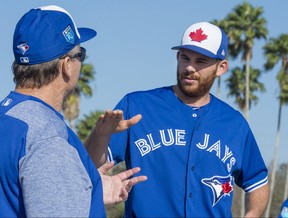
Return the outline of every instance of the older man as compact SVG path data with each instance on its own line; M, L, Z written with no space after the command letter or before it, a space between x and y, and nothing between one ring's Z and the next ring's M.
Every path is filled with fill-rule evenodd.
M146 180L146 176L139 176L132 179L127 179L138 172L140 168L135 168L112 177L104 176L105 172L114 164L105 165L100 171L103 175L99 174L82 143L73 132L65 123L61 114L63 100L74 90L79 77L81 65L85 58L85 49L79 44L96 36L96 31L88 28L77 28L70 14L65 10L57 6L46 6L32 9L22 17L15 28L13 44L15 60L13 64L14 81L17 87L0 104L0 183L0 217L105 217L104 204L126 200L129 191L134 184ZM126 121L126 128L133 124L133 120ZM104 186L104 202L103 204L103 188ZM117 116L117 112L111 114ZM103 182L102 188L101 175Z

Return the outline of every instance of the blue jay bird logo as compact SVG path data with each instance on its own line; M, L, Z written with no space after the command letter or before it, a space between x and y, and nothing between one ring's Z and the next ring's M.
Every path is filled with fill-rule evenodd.
M228 175L229 176L214 176L210 178L205 178L201 180L202 183L210 187L212 191L213 195L213 206L216 205L219 200L224 196L230 196L230 194L233 190L233 186L231 184L232 180L232 176Z
M20 49L23 55L25 54L28 49L29 51L29 45L27 43L23 43L19 45L18 44L17 48Z

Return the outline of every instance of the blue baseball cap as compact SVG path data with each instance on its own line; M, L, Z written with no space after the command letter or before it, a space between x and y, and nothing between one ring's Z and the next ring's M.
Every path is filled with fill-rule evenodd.
M186 49L194 51L209 57L211 58L223 60L226 58L228 47L228 38L226 34L222 29L215 25L208 22L199 22L192 25L186 29L184 33L182 38L181 45L179 46L172 47L172 49L177 50L182 49Z
M88 28L77 28L72 16L64 9L55 5L46 6L32 9L22 16L22 17L17 24L14 32L13 43L13 50L16 63L20 64L29 65L44 63L58 58L69 52L71 50L77 45L91 39L96 36L97 32L95 30Z

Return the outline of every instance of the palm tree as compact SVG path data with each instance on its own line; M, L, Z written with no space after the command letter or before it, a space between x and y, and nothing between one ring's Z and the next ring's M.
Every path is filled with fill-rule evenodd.
M82 64L81 69L80 76L78 81L77 86L72 94L65 99L63 103L62 108L64 116L64 120L65 119L69 121L69 125L71 129L74 129L74 121L79 115L80 108L79 110L80 102L81 95L82 93L85 97L89 97L93 95L92 89L89 84L90 82L94 80L94 76L95 72L92 64Z
M239 68L241 67L235 67L235 68L231 70L231 74L226 80L228 88L229 88L228 97L234 96L235 98L235 102L239 107L241 111L245 110L246 104L245 95L246 85L246 81L245 70L248 68L244 65L242 69ZM255 106L258 102L258 97L253 94L257 91L264 92L265 88L263 84L259 80L260 74L261 76L261 71L258 69L254 69L250 66L249 72L250 71L249 77L250 75L249 84L250 86L249 91L250 89L249 103L253 102ZM241 207L240 212L240 217L244 217L245 209L244 205L245 197L245 192L243 190L236 192L236 193L240 194L240 198L241 202L240 203Z
M244 65L241 71L240 67L238 67L231 70L231 74L229 78L228 77L226 81L229 89L228 96L234 96L235 98L235 102L239 107L242 112L245 108L245 92L246 78L245 74L246 66ZM258 102L258 98L254 93L255 91L259 91L263 92L265 91L265 87L264 86L258 79L259 78L261 73L260 70L251 68L250 66L250 81L249 83L251 92L249 92L250 94L249 103L254 102L255 106ZM241 195L240 196L240 217L244 217L245 209L244 203L245 201L245 192L243 190L236 192Z
M264 38L265 40L268 33L266 26L266 20L262 17L263 9L264 8L260 7L254 8L252 5L245 1L243 4L239 5L234 8L232 13L228 14L226 18L228 24L229 50L230 57L236 58L242 53L241 59L246 63L245 76L245 82L246 80L245 89L245 107L243 111L244 116L248 121L249 117L250 99L249 101L250 92L249 88L250 88L249 82L250 74L250 62L253 56L252 49L254 45L254 38L259 39ZM242 200L241 212L240 216L244 217L245 210L244 207L244 191L241 196Z
M288 104L288 46L288 34L283 34L278 38L271 38L264 47L264 51L266 58L266 62L264 66L266 70L270 70L274 68L277 64L277 63L281 62L281 67L277 76L277 78L279 85L279 97L278 95L279 102L277 126L276 137L274 147L274 154L272 164L272 169L270 187L270 196L272 197L273 192L274 188L276 171L277 170L278 154L280 139L281 118L283 105ZM271 201L270 201L267 208L265 216L269 216L270 213Z
M232 13L228 14L226 18L229 32L230 48L229 51L231 57L236 58L241 52L242 54L241 60L245 62L246 69L245 70L246 79L245 92L245 107L243 113L245 118L248 120L249 116L249 101L250 92L249 88L250 68L250 62L253 56L252 49L254 45L254 39L266 39L268 32L266 25L266 20L262 17L263 11L263 7L258 7L254 8L252 5L245 1L244 3L235 7Z
M246 86L245 88L246 82L246 78L245 73L246 67L245 64L241 70L240 67L235 67L235 68L231 70L231 74L226 80L228 88L229 88L228 97L234 96L235 98L235 102L239 107L242 112L245 109L246 105L245 94ZM259 99L254 93L257 91L263 92L266 91L263 83L260 82L259 79L261 72L259 69L253 69L250 65L250 80L249 78L250 84L249 82L250 88L249 105L251 108L251 103L257 104Z

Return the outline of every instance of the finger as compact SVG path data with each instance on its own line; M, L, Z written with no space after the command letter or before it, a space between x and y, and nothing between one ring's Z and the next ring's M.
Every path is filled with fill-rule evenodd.
M108 109L108 110L105 111L104 117L104 121L102 122L105 122L109 120L110 120L112 112L112 111Z
M127 122L128 127L129 127L136 124L137 123L142 119L142 115L141 114L137 114L139 115L136 115L129 119Z
M117 109L112 112L116 115L118 116L116 117L121 117L123 115L123 111L118 109Z
M121 110L115 110L117 111L117 115L121 117L123 116L123 111Z
M129 193L124 187L121 191L121 194L119 196L121 200L120 203L122 201L126 201L128 199Z
M95 129L97 133L100 132L101 132L101 130L104 120L104 114L101 114L96 121L95 125Z
M147 180L147 176L139 176L135 177L131 179L129 179L127 184L125 186L125 190L129 193L134 185L138 184L139 183L143 182Z
M129 191L131 190L133 186L139 183L146 181L148 179L147 176L136 176L138 177L134 177L130 179L129 180L129 181L126 186L127 186L126 190Z
M140 171L140 168L138 167L136 167L125 171L115 175L118 176L121 180L122 181L123 181L129 178Z
M111 119L119 121L123 119L123 111L121 110L115 110L113 111L112 112Z
M133 125L137 124L142 118L142 116L143 115L139 114L134 116L128 120L124 120L120 121L121 123L121 125L116 128L116 132L120 132L129 128Z
M121 201L126 201L128 199L129 193L134 185L139 184L137 183L143 182L147 180L147 176L139 176L135 177L126 181L126 185L124 185L124 187L121 191L121 193L119 197L123 200Z
M103 123L104 119L104 114L101 114L98 118L96 122L96 124L100 124L101 125Z
M100 168L99 166L98 170L101 175L105 175L114 165L114 161L110 162L108 162L104 163Z

